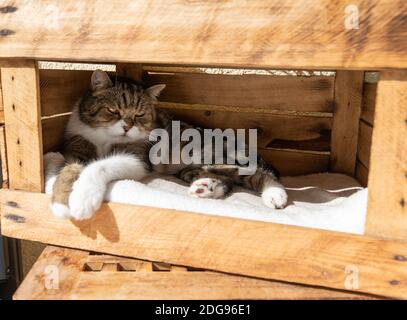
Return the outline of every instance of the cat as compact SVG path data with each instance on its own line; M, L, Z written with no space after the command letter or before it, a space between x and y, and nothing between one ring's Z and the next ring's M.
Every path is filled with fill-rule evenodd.
M97 70L92 73L90 90L84 95L74 107L67 125L61 150L66 162L55 181L52 194L51 209L55 216L80 220L90 218L101 205L108 183L115 180L126 179L140 180L154 172L174 175L190 184L189 195L201 198L223 198L231 192L234 185L240 185L260 193L265 205L275 209L283 208L287 202L287 194L280 182L278 171L258 156L256 171L250 175L239 175L237 170L241 167L237 164L231 165L173 164L153 164L149 158L149 151L156 142L150 141L149 136L153 130L159 128L171 131L172 120L165 111L157 109L158 98L165 85L160 84L145 88L138 82L125 78L117 78L114 83L105 71ZM181 130L193 127L181 121ZM196 128L202 132L202 128Z

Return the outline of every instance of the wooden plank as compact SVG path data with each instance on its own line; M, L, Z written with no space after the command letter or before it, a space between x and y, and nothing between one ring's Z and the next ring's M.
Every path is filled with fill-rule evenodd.
M316 153L296 151L272 149L262 149L261 147L258 151L261 156L268 162L272 164L279 171L282 176L293 176L314 173L326 172L329 168L329 160L330 158L329 153Z
M356 164L355 177L362 186L367 187L368 181L368 179L369 169L364 166L359 160Z
M37 299L41 297L52 299L60 299L67 298L67 293L72 293L77 283L80 273L89 253L83 251L47 246L34 265L25 279L14 294L13 298L19 300Z
M9 183L8 182L8 174L7 155L6 144L5 129L4 125L0 127L0 149L1 169L1 176L2 188L8 188Z
M59 70L40 70L40 86L41 108L41 116L50 116L63 113L71 112L74 105L90 87L90 82L92 71Z
M203 271L188 272L186 268L180 273L158 271L154 272L129 272L125 271L115 272L89 272L81 266L96 258L106 264L114 264L110 261L123 261L123 258L103 255L87 256L86 252L78 250L48 246L35 264L33 269L14 295L14 299L21 300L58 299L210 299L364 299L375 299L371 296L283 283ZM59 272L58 277L58 290L55 289L56 281L52 283L52 271L49 266L56 266ZM133 259L125 259L135 264L143 261Z
M373 132L369 180L369 193L368 212L366 226L366 233L377 237L407 240L407 129L407 72L382 72L377 91L377 101L375 113L375 124Z
M342 289L347 289L392 297L407 298L407 248L404 242L380 240L368 237L253 221L183 212L174 210L110 203L104 204L96 216L91 220L79 222L63 220L53 217L49 210L49 196L44 194L2 190L0 194L1 202L1 219L2 231L5 236L34 240L46 243L143 259L249 276Z
M167 86L160 97L160 101L193 104L231 106L249 109L248 112L256 108L307 112L333 112L333 89L334 77L307 77L285 76L251 75L233 75L186 73L149 73L145 80L148 85L163 83Z
M2 28L0 50L0 57L27 57L45 60L50 59L124 62L223 65L233 66L237 65L302 68L367 68L407 68L404 14L407 4L398 0L370 0L338 1L322 0L317 3L313 0L291 1L272 0L267 2L256 0L244 2L238 0L215 2L206 1L200 2L161 1L100 0L78 4L76 0L68 0L56 3L52 0L30 2L17 0L5 3L17 9L2 15Z
M377 85L377 83L364 83L363 94L362 108L361 119L373 126L374 118L374 113L376 101Z
M41 192L43 187L42 137L40 127L40 113L39 92L38 69L35 61L25 61L19 60L12 64L1 68L4 107L6 124L6 129L7 157L9 173L9 182L10 188Z
M6 124L5 123L7 152L7 161L9 177L9 187L13 189L17 189L41 192L43 188L42 136L40 127L39 79L37 62L18 60L20 61L9 62L1 68L4 109ZM22 276L24 277L44 247L42 244L37 244L26 241L22 241L20 244L22 269Z
M321 112L329 115L333 110L333 77L306 77L255 75L222 75L179 73L151 73L143 79L147 85L162 83L167 85L161 96L159 101L181 103L185 104L222 106L231 111L262 112L285 111L301 113L314 112ZM70 112L74 104L86 91L89 87L91 71L75 70L40 70L41 98L42 116L49 116L62 113ZM142 81L142 66L135 64L117 64L117 71L119 75L131 77Z
M357 71L337 71L335 79L335 106L331 137L331 170L335 172L345 173L349 175L353 176L355 171L357 147L359 122L361 111L362 90L363 86L364 73Z
M332 123L332 118L328 117L313 117L252 113L248 116L243 116L238 112L212 111L210 107L205 110L194 110L192 105L186 109L166 109L174 118L184 121L193 125L205 128L218 128L225 129L229 128L236 129L257 129L258 147L272 147L275 141L279 141L279 146L281 149L286 141L288 144L287 148L290 148L290 140L295 141L299 144L305 143L308 150L319 150L318 141L319 138L329 139Z
M360 121L359 130L358 146L357 155L358 160L367 168L369 168L369 163L371 151L372 136L373 128L369 125L362 121Z
M44 154L50 151L57 151L61 144L63 139L63 135L65 131L65 128L70 116L69 114L63 114L63 115L46 118L41 121L42 125L43 146L43 150Z
M0 75L0 124L4 124L4 108L2 94L1 76L1 72Z

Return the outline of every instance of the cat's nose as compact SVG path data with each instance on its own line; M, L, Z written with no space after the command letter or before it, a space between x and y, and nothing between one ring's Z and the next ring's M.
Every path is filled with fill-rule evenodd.
M124 132L126 133L130 130L132 126L126 125L124 125L123 128Z

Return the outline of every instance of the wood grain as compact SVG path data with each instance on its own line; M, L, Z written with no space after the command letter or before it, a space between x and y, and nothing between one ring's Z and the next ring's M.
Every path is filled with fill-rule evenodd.
M358 136L359 122L361 111L362 92L363 86L364 73L359 71L337 71L335 79L335 106L331 137L331 163L330 167L332 171L343 173L353 176L355 171L356 159Z
M352 270L359 275L359 287L351 287L357 291L392 297L407 298L407 250L405 242L389 241L347 234L260 222L147 207L111 203L105 204L92 220L80 222L68 221L54 218L49 210L49 196L42 194L17 191L1 190L0 194L1 202L1 219L2 231L5 236L27 239L63 246L173 264L184 265L235 274L342 289L348 281L346 270Z
M382 72L377 90L377 100L371 150L369 182L369 195L368 212L366 226L366 233L373 236L394 239L407 240L407 122L407 71L393 72Z
M43 150L44 154L51 151L57 151L61 145L66 126L70 116L69 114L62 114L64 115L55 116L43 119L41 122L42 126L43 146Z
M349 1L312 0L294 1L271 0L267 2L256 0L244 2L237 0L216 2L210 1L160 1L100 0L79 3L74 0L59 1L45 0L30 2L19 0L2 1L4 6L10 5L18 9L3 16L0 50L0 58L22 57L39 59L155 63L199 64L234 66L239 65L271 67L352 69L407 68L405 54L407 47L404 21L407 3L397 0L355 0L350 3L358 9L358 25L348 25L352 17L344 11Z
M1 169L1 176L2 176L1 180L2 184L2 188L8 188L9 183L8 182L8 174L7 155L6 144L5 129L4 125L0 127L0 149Z
M90 87L90 82L92 71L57 70L40 70L39 77L40 75L40 87L41 109L41 115L44 117L55 115L63 113L71 112L74 105Z
M371 167L370 166L369 163L371 151L372 136L373 128L369 125L362 121L360 121L359 131L358 144L357 157L360 162L367 168Z
M148 86L162 83L167 85L160 97L160 101L193 104L213 105L239 107L240 109L247 108L247 113L258 108L274 110L310 112L324 112L333 113L333 87L334 77L307 77L285 76L255 75L232 75L189 73L150 73L143 79Z
M304 143L308 150L318 149L317 142L313 144L310 140L314 140L322 137L329 138L332 124L332 118L328 117L312 117L255 113L250 113L249 116L244 116L239 112L213 111L209 108L206 110L194 110L193 106L188 109L166 109L174 118L184 121L193 125L205 128L216 128L225 129L229 128L236 129L257 129L257 141L258 147L268 147L272 146L274 141L288 141L293 140L299 144Z
M268 149L259 148L258 153L268 162L272 164L279 171L282 176L292 176L324 172L328 171L330 158L329 153L319 153L295 151L290 150Z
M4 124L4 108L2 94L1 76L1 72L0 75L0 124Z
M369 169L364 166L359 160L356 164L355 177L358 181L363 187L367 187L368 181L368 179Z
M369 124L373 126L374 122L374 113L376 101L377 87L377 83L364 83L363 92L363 99L362 108L361 119L362 119Z
M39 90L38 67L34 61L24 61L20 60L7 66L1 67L1 73L3 92L4 108L6 124L5 123L9 177L9 182L10 188L41 192L43 188L42 134L40 128L40 111Z
M306 77L259 75L220 75L188 73L150 73L142 78L143 71L141 65L135 64L117 64L117 74L144 81L149 86L154 84L163 83L167 86L159 100L163 102L172 102L184 104L203 105L211 105L224 108L231 111L262 112L271 112L282 111L302 113L321 113L327 116L331 115L333 110L333 77ZM75 70L51 70L41 69L40 73L41 95L41 104L42 116L50 116L71 111L74 104L89 88L91 71Z
M103 255L90 255L86 252L72 249L48 246L38 260L30 273L14 295L14 299L20 300L59 299L135 299L139 300L150 299L154 300L159 299L251 299L374 299L372 296L276 282L229 275L205 271L188 271L186 267L167 265L168 269L155 269L151 267L159 264L140 260ZM59 289L52 288L51 280L54 275L48 270L49 266L56 266L59 274ZM101 267L97 270L86 269L86 265L99 263ZM124 264L133 265L132 270L118 270ZM106 273L106 268L117 269ZM150 265L149 271L145 269L144 265Z

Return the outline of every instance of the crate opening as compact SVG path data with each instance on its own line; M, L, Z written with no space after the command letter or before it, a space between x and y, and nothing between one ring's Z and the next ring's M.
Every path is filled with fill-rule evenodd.
M184 121L194 126L225 129L257 129L257 149L259 154L278 169L283 177L282 182L288 188L289 200L288 208L282 211L271 211L263 205L258 195L237 186L226 200L198 199L188 197L188 186L180 180L173 177L150 177L141 183L133 181L120 181L112 183L105 200L109 201L176 209L188 211L287 224L354 233L363 234L368 192L361 187L367 182L366 154L369 143L365 128L367 111L363 111L360 122L358 150L355 173L352 177L338 173L332 172L332 137L335 103L335 72L197 68L186 67L143 66L142 81L148 86L164 82L167 86L160 98L159 107L166 110L175 119ZM76 101L88 90L94 65L69 71L62 65L55 69L49 69L49 65L43 64L40 73L43 144L44 153L59 151L66 124ZM46 192L50 192L54 166L59 160L45 156ZM112 65L101 66L114 77L116 70Z

